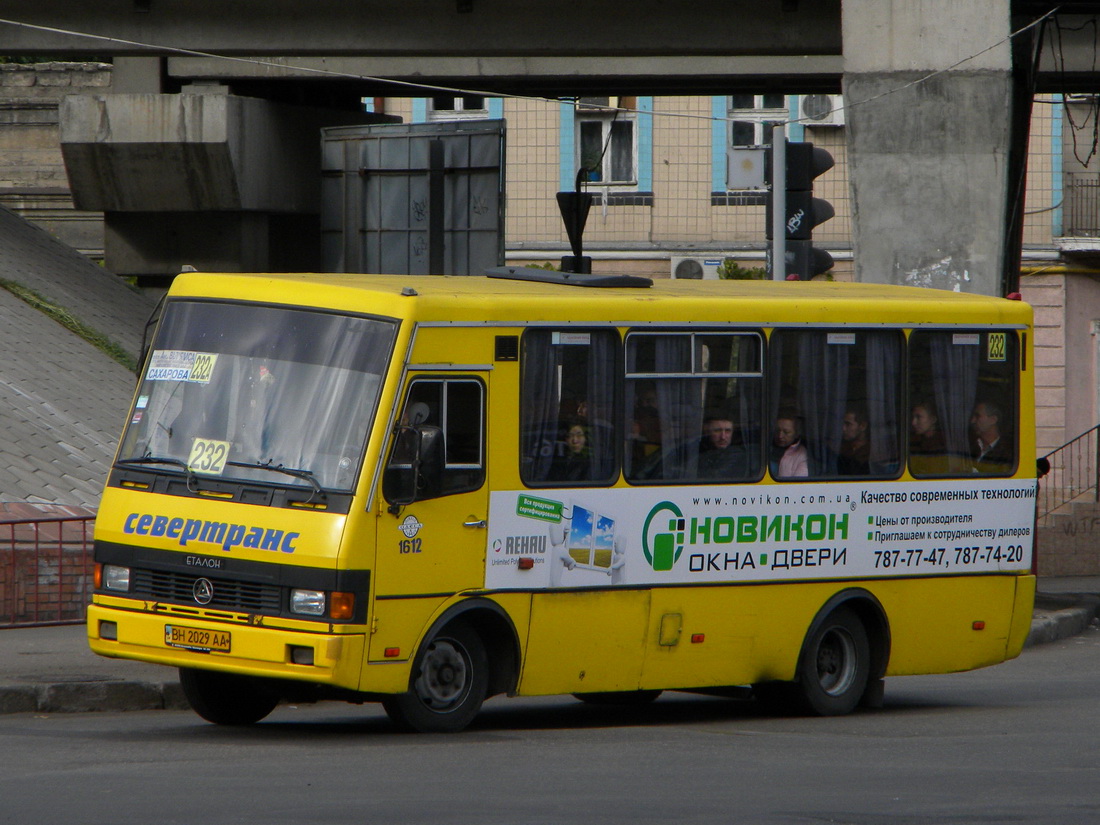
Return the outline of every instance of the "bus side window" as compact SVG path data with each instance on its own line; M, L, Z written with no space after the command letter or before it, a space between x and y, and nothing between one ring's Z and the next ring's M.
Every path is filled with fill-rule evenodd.
M806 455L806 476L822 478L856 477L893 478L900 473L901 442L905 424L903 413L903 339L900 331L856 329L778 329L771 335L769 348L772 392L771 401L772 419L797 420L799 442ZM790 447L777 433L772 443L773 475L778 475L779 460Z
M754 330L630 331L626 340L626 405L632 416L625 443L625 478L632 483L726 483L758 480L763 471L762 452L764 427L761 419L764 393L763 336Z
M620 440L617 402L621 359L618 333L614 330L561 329L529 329L523 334L521 359L520 476L526 485L582 486L607 485L617 474L616 445Z
M484 387L478 379L447 378L443 379L417 379L410 385L395 432L384 477L383 494L388 501L423 500L480 489L485 479L485 428ZM417 477L415 491L411 490L414 458L419 449L422 458L428 458Z
M1019 345L1017 333L1011 330L985 332L942 330L916 330L909 337L909 389L911 397L909 467L914 476L1010 475L1015 471L1018 459L1017 419L1018 411L1015 401L1018 389Z

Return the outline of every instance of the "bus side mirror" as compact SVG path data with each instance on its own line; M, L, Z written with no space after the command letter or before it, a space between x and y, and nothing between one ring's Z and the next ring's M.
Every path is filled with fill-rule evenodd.
M396 513L402 507L419 500L436 497L441 493L444 468L444 437L440 427L426 425L414 426L403 426L398 434L397 445L385 472L383 487L384 498L390 503L389 512Z

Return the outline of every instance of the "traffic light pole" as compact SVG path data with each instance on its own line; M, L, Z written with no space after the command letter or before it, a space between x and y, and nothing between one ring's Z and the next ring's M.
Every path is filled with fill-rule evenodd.
M786 229L785 225L786 205L786 149L785 126L781 121L772 124L770 140L772 169L771 178L772 209L769 218L772 228L771 254L772 266L772 280L786 280Z

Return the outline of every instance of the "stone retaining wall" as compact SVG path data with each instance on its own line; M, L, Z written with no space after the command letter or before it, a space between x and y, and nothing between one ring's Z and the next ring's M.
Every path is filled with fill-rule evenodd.
M74 211L67 175L60 150L58 120L58 109L63 96L74 94L95 94L109 91L113 67L102 63L51 62L35 64L0 64L0 204L38 224L70 246L94 258L103 258L103 229L101 213Z

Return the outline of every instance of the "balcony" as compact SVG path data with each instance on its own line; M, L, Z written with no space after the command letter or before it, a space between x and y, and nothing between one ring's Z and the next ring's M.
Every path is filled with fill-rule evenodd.
M1064 174L1063 229L1062 236L1055 238L1055 244L1065 256L1100 257L1100 172L1068 172Z

